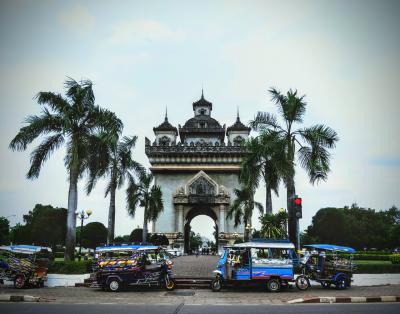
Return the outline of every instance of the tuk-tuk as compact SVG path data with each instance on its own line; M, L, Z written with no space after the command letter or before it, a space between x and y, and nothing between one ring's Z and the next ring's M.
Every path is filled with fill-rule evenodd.
M49 261L49 256L51 249L46 247L27 245L14 245L10 246L0 246L0 280L2 284L4 280L13 281L15 289L21 289L25 287L43 287L44 283L47 279L47 269Z
M356 252L353 248L335 245L325 244L312 244L303 246L310 249L305 251L304 255L300 262L302 274L296 278L296 285L299 290L306 290L310 285L310 279L320 283L323 288L330 288L332 284L338 289L342 290L351 286L353 272L355 269L353 262L352 254ZM342 253L348 253L345 255Z
M214 271L216 276L211 285L212 290L216 292L221 290L222 286L241 284L258 283L265 284L269 292L276 292L280 291L281 287L287 287L289 283L294 281L293 260L297 258L294 245L286 240L281 241L265 240L266 241L248 242L225 247L217 266L217 270Z
M106 291L116 292L132 286L154 286L163 287L168 290L174 290L175 284L172 273L172 263L163 249L157 246L136 246L124 245L122 246L112 246L96 248L96 254L98 254L96 280L91 287L99 287Z

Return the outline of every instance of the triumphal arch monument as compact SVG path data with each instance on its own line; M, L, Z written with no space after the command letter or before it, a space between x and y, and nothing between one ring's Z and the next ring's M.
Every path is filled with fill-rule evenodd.
M241 122L238 114L235 121L231 126L227 127L211 117L213 103L206 100L202 92L201 98L192 104L194 116L177 128L169 123L167 113L163 123L153 129L155 136L153 143L146 137L145 146L145 151L151 165L150 169L155 178L155 183L161 187L163 196L164 209L157 221L153 222L153 232L165 234L175 247L180 246L186 253L189 249L189 241L190 223L197 215L207 215L215 222L216 241L220 249L224 245L231 244L239 237L243 237L245 225L240 225L235 228L233 219L227 219L227 211L234 198L234 189L239 187L238 177L242 158L246 154L242 142L249 137L250 129Z

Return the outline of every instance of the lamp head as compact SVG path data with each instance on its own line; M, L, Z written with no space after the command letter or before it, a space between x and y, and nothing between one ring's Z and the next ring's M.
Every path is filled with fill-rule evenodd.
M86 212L86 213L88 216L88 217L92 214L92 210L91 209L87 209Z

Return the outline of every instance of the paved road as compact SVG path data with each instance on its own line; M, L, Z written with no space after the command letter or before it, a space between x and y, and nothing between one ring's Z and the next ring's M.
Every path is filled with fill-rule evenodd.
M260 305L267 304L284 304L289 300L300 298L325 297L335 297L377 296L400 295L400 285L394 286L364 287L353 287L349 289L341 291L334 289L324 289L319 286L303 292L293 288L277 293L269 293L262 289L251 289L247 288L235 289L227 289L217 293L207 289L203 290L187 289L189 290L176 290L172 292L167 292L161 289L150 289L146 288L134 289L117 293L105 292L98 289L82 288L65 288L61 287L57 288L25 289L17 290L13 288L0 287L0 294L23 295L29 295L41 297L55 303L89 303L93 304L102 303L107 303L126 304L130 303L143 304L178 304L182 303L195 305L236 304Z
M400 303L362 304L312 304L290 305L265 305L261 306L243 305L238 306L226 305L204 305L200 306L180 304L162 305L155 304L151 305L134 305L128 304L124 305L116 304L95 304L91 305L85 304L61 304L21 303L6 303L0 305L0 312L10 314L33 314L37 313L44 314L56 313L61 314L77 313L94 314L123 313L178 314L206 314L211 313L226 314L247 313L245 314L286 313L306 314L313 313L330 313L334 314L349 313L374 313L397 314L400 310Z

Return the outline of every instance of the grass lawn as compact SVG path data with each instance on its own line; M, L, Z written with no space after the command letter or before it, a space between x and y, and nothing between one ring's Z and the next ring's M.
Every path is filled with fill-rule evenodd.
M392 264L391 261L373 260L357 260L353 262L357 265L387 265Z

